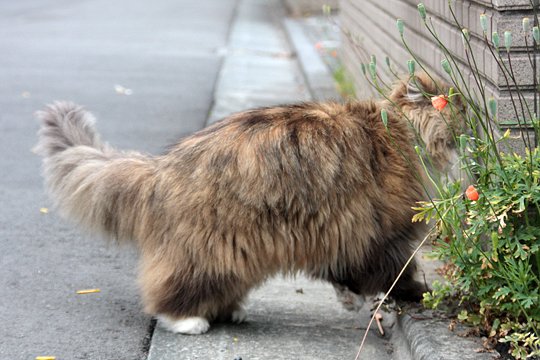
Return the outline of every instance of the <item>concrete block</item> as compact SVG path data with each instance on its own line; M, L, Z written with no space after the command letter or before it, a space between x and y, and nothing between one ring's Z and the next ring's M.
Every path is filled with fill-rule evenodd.
M508 10L530 10L531 8L530 0L492 0L492 3L495 9L499 11Z
M518 14L497 14L494 18L494 31L497 31L501 37L501 44L503 44L504 32L509 30L512 34L512 50L519 50L524 51L527 45L530 47L533 43L532 32L524 33L522 26L522 21L524 17L529 17L532 29L533 24L533 14L526 14L520 13Z

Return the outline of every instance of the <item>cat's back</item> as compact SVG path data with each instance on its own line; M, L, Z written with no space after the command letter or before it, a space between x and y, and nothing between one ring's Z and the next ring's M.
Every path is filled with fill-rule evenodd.
M384 136L384 128L381 123L379 105L373 102L358 102L349 104L327 103L308 103L255 109L235 114L196 133L180 142L166 157L189 190L210 197L233 196L244 203L275 208L288 208L293 202L309 208L311 203L314 210L330 196L339 196L349 193L352 188L372 181L375 149L379 137Z
M342 104L337 102L325 102L321 103L311 102L280 106L259 108L234 114L182 140L172 151L178 154L188 154L193 151L209 152L224 148L234 151L247 151L247 148L276 154L280 151L290 147L290 150L304 151L304 155L308 155L311 150L323 149L327 147L334 147L355 139L367 143L363 136L376 128L384 129L374 124L380 121L380 108L377 103L368 101Z

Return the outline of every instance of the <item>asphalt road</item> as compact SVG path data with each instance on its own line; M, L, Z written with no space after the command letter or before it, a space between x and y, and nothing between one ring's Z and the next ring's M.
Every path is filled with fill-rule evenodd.
M58 217L53 208L47 213L40 212L40 208L48 208L50 203L44 194L40 170L40 159L29 151L36 141L37 122L31 114L53 100L68 99L84 105L98 117L97 126L103 138L118 147L158 153L181 136L203 127L212 103L213 91L236 2L232 0L162 0L146 1L122 0L112 1L23 0L0 2L0 317L0 359L32 359L40 355L53 355L60 359L143 359L146 355L150 318L142 313L136 282L137 253L131 248L118 249L98 238L83 233ZM101 293L77 295L76 290L100 287Z

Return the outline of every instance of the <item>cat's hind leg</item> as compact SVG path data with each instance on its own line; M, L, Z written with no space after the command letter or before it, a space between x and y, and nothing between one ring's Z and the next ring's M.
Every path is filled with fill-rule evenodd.
M163 259L152 259L143 263L140 279L145 310L160 319L160 323L167 329L173 332L185 334L202 334L209 330L211 321L218 320L221 316L228 315L228 320L239 323L245 320L246 316L240 304L250 287L233 274L208 274L194 266L187 266L183 263L169 264Z

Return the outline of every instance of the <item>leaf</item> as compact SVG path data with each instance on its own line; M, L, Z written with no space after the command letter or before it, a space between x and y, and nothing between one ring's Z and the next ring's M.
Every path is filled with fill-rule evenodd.
M518 210L514 210L514 213L522 213L525 209L525 196L521 196L523 197L520 197L519 202Z
M498 300L505 298L506 296L510 294L511 290L508 287L504 286L497 290L493 296L493 298L497 299Z
M463 310L457 315L459 316L457 316L460 321L466 321L468 318L468 314L467 310Z
M98 288L95 289L91 289L79 290L75 293L80 294L84 294L99 293L100 291L100 289L96 289Z

